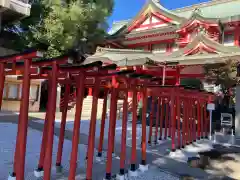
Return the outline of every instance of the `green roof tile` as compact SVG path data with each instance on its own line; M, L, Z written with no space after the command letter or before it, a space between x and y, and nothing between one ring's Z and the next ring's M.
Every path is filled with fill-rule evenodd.
M240 15L240 0L236 0L234 1L224 2L217 4L198 8L200 9L203 16L209 18L226 18L228 17ZM172 10L172 12L182 17L188 18L192 15L193 9L186 11L180 9L178 9L176 10ZM208 4L207 2L206 4Z
M200 9L201 13L202 16L208 18L219 18L223 19L228 18L235 16L240 16L240 0L227 0L224 2L224 0L218 0L223 2L218 2L215 0L213 1L205 2L206 3L197 4L192 6L180 8L180 9L171 10L170 12L180 17L189 18L190 18L195 8L196 8ZM110 36L119 30L131 20L124 20L122 21L114 22L109 32ZM211 4L211 2L213 2L215 1L216 2L215 4Z

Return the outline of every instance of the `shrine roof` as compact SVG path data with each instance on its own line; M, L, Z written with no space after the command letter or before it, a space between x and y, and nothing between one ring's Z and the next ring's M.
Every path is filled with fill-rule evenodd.
M199 33L194 39L194 40L185 47L179 50L167 55L164 53L153 52L144 50L119 49L102 48L98 48L95 54L85 59L84 64L91 63L97 61L101 61L106 64L116 64L119 66L125 66L127 65L132 66L137 65L141 65L145 64L149 62L154 63L166 63L176 62L180 64L187 65L215 63L225 62L228 59L239 60L240 54L240 49L236 47L225 46L215 41L210 39L203 33Z
M200 47L200 53L208 52L205 50L208 49L213 53L220 54L227 54L240 53L240 49L238 47L234 46L225 46L211 39L205 35L205 33L201 32L203 33L200 33L195 37L193 41L186 45L185 47L178 50L169 55L169 57L174 57L187 56L190 54L191 50L193 50Z
M97 61L101 61L107 64L111 64L113 63L119 65L117 66L122 66L135 64L134 65L138 64L140 65L146 63L149 59L149 58L152 54L152 52L151 51L141 50L121 49L104 48L98 47L96 52L94 55L87 57L83 64L86 64L91 63Z
M161 11L161 13L167 17L171 17L174 21L174 22L178 21L181 24L182 21L193 18L194 12L197 8L201 13L202 14L198 14L199 18L206 20L208 19L211 23L211 21L216 22L216 19L221 19L222 22L235 21L239 20L240 18L240 13L239 9L240 5L240 0L214 0L207 2L197 4L190 6L177 9L173 10L169 10L163 7L160 3L155 0L149 0L139 13L131 20L126 20L115 22L112 24L112 28L109 32L110 35L112 35L119 31L124 29L130 25L133 22L143 13L147 10L147 8L151 5L153 11Z
M233 16L240 15L239 9L240 5L240 1L238 0L212 0L212 1L201 3L190 6L177 9L171 11L173 12L179 16L181 17L190 18L193 11L197 8L201 10L204 17L213 18L227 18Z

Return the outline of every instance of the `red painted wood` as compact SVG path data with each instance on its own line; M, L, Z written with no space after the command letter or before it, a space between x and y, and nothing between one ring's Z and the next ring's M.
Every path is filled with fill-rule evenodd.
M127 36L124 40L129 41L133 41L142 39L155 38L161 37L169 35L176 35L176 32L174 31L170 32L166 32L162 33L163 32L152 34L148 34L143 36L131 37L128 38ZM167 39L166 41L168 41Z
M164 97L161 97L161 105L160 109L161 107L160 118L160 133L159 140L161 140L163 135L163 128L164 114L164 100L165 102ZM164 129L165 132L164 133L166 138L166 131L167 133L166 126L166 119L165 121L165 129L164 127L165 131Z
M146 126L146 122L147 118L146 120L147 107L148 101L147 92L146 88L144 88L142 94L142 160L141 164L144 165L146 165L146 145L147 147L146 142L147 144L146 139L146 133L147 135Z
M0 79L0 110L1 112L2 104L3 96L4 92L5 78L4 65L2 62L0 65L0 76L1 74Z
M111 179L112 161L112 153L114 148L114 144L112 144L113 134L115 130L113 127L114 127L114 121L116 120L115 113L117 109L117 98L118 92L116 88L112 87L111 92L110 112L110 118L108 136L108 145L107 154L106 171L106 179Z
M153 95L152 95L151 110L150 115L149 119L150 117L150 124L149 129L150 127L149 134L148 143L151 144L152 132L153 121L155 109L154 106L155 108L154 103L155 105L155 99Z
M175 144L175 140L176 124L176 110L175 99L176 101L175 96L175 91L173 90L171 90L171 94L170 98L171 104L171 117L170 115L171 119L171 137L172 141L171 146L171 150L174 151L176 150Z
M102 155L103 142L104 138L104 133L105 125L106 117L107 105L108 91L105 90L105 92L103 102L102 114L101 123L100 136L99 141L98 152L98 156L101 157Z
M75 179L76 170L77 164L78 152L78 148L80 129L80 125L82 110L83 101L84 97L84 93L83 88L84 90L84 85L85 75L82 73L80 73L78 81L79 82L77 88L76 107L76 109L74 121L73 135L72 144L72 150L71 154L70 163L69 175L68 179L71 180Z
M163 102L163 106L164 104L165 106L165 112L164 110L164 105L163 108L162 106L163 116L163 120L165 123L164 132L165 130L164 135L165 133L164 138L165 139L167 139L168 136L170 136L170 131L169 133L170 127L169 129L170 124L169 119L169 113L168 115L169 111L169 103L167 98L164 98Z
M206 104L206 100L204 103L204 135L205 139L208 135L207 133L208 127L208 122L206 122L210 119L208 118L207 117L207 111L206 107L207 109Z
M174 21L170 18L165 16L159 12L152 12L153 16L154 16L160 20L164 21L168 23L172 23L170 22Z
M128 93L126 89L123 101L123 105L122 122L122 130L121 143L121 147L120 164L120 175L123 175L125 173L125 169L126 153L126 146L127 130L128 113Z
M47 141L47 145L44 163L44 180L50 180L51 178L52 159L53 144L54 136L54 128L55 118L56 106L57 88L57 74L58 70L57 63L55 62L52 63L51 83L51 93L48 99L49 106L48 125L48 130L47 137L48 135Z
M132 90L133 94L132 103L132 143L131 160L131 170L134 171L136 170L137 156L137 140L136 142L137 134L137 90L135 86L134 86Z
M181 147L181 134L180 123L181 125L180 118L181 115L180 112L181 114L180 109L181 111L180 107L181 109L180 102L181 104L180 100L180 96L179 92L180 94L179 88L176 88L176 92L175 90L176 96L176 114L177 128L178 126L177 131L177 137L178 141L177 141L178 143L177 148L180 149Z
M87 161L86 178L87 180L91 180L92 178L92 169L94 153L95 138L96 124L97 114L98 98L100 89L99 84L100 84L100 80L99 78L95 78L95 82L93 96L92 105L91 114L90 127L90 131L89 135L90 139L88 140L90 140L88 144L87 157Z
M128 27L127 31L128 33L132 31L134 29L135 29L140 26L140 24L144 22L148 17L148 16L141 15L139 18L140 19L138 19L134 22L133 23L133 24Z
M88 96L92 96L93 94L93 89L92 88L88 88Z
M157 109L156 113L155 126L155 144L157 144L158 138L158 134L159 126L160 116L161 102L161 98L159 97L157 97ZM162 136L160 133L160 138Z
M181 98L182 107L181 105L182 109L182 113L183 115L182 120L183 118L182 125L182 147L183 149L186 145L186 117L187 119L186 114L186 110L187 112L185 98Z
M38 56L39 52L35 51L36 52L31 52L23 54L19 54L14 56L4 57L0 58L0 61L3 62L9 62L7 63L11 62L21 60L25 59L24 60L35 58L38 57L40 56Z
M200 141L201 135L201 105L199 100L198 99L197 106L197 112L198 126L197 125L198 132L197 137Z
M30 88L30 84L29 71L31 63L31 60L25 60L24 65L24 78L22 84L23 89L22 92L22 97L20 106L20 110L18 128L18 139L16 147L17 158L16 167L17 167L16 172L16 179L18 180L22 180L26 178L24 178L25 164L26 147L27 139L28 119L29 98Z
M44 127L42 138L41 145L40 155L39 159L38 166L37 170L39 171L43 171L43 168L45 156L47 142L48 122L48 118L49 112L50 108L49 110L50 103L47 103L47 107L45 116ZM52 88L51 87L51 80L49 80L48 83L48 93L50 96Z
M240 39L240 28L239 27L235 29L235 31L234 36L235 34L234 39L234 45L239 47L240 45L240 41L239 43Z
M56 166L61 166L62 154L63 150L63 146L65 133L65 129L67 117L68 105L70 90L70 84L66 84L65 86L64 99L62 115L60 131L58 147L56 163Z

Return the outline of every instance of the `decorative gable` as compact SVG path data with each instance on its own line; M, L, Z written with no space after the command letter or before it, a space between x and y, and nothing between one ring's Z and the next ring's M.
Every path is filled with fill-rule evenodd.
M199 42L199 44L193 48L186 51L184 53L185 56L194 55L207 54L211 53L209 54L217 54L216 50L213 48L208 46L201 42Z
M172 20L166 17L162 18L163 17L159 17L159 15L154 13L150 13L152 14L148 15L144 18L142 18L142 21L141 21L137 24L134 25L129 28L129 32L132 31L139 31L155 28L168 26L171 22Z

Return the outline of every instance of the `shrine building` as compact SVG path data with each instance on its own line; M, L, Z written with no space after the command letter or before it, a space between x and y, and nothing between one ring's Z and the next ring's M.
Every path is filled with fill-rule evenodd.
M122 66L126 65L138 65L150 62L154 62L160 64L174 64L181 66L180 73L184 79L184 74L193 74L185 78L197 78L201 79L205 89L212 92L216 91L216 86L204 83L203 68L203 64L214 63L223 63L227 60L240 60L240 13L239 9L240 5L240 0L215 0L190 6L172 10L168 10L161 5L161 1L157 0L149 0L133 19L114 22L109 32L110 36L107 38L105 47L99 47L94 55L88 58L89 61L96 59L112 62Z
M1 59L6 58L10 55L13 55L19 53L12 49L9 43L15 38L12 33L5 31L1 31L2 27L6 25L14 22L29 16L31 9L31 3L27 0L7 0L5 1L1 1L0 8L0 55ZM6 74L6 78L4 88L2 107L2 111L19 111L20 107L21 94L22 90L21 81L17 79L16 75L20 72L12 72L8 71ZM39 111L40 95L41 80L31 80L30 97L30 102L29 107L30 111Z

